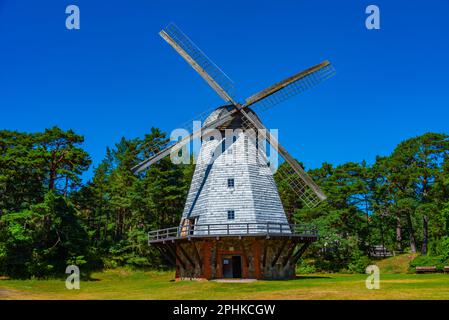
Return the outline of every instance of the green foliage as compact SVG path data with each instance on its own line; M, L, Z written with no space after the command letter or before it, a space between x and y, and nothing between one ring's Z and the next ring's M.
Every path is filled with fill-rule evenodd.
M436 247L435 254L441 256L445 260L449 259L449 236L445 236L438 241Z
M76 212L73 206L63 197L50 191L46 194L43 202L32 206L27 210L16 213L7 214L1 217L0 222L2 226L0 237L2 245L2 251L0 267L2 273L17 277L26 276L46 277L53 274L63 274L66 266L75 262L79 265L86 263L82 255L87 253L87 239L85 230L76 217Z
M447 260L445 260L443 256L433 256L421 255L417 257L410 263L410 267L413 269L410 271L414 271L414 269L418 266L434 266L438 269L436 270L442 271L444 266L447 265Z
M352 252L351 261L348 265L348 270L353 273L365 273L366 267L371 264L370 263L370 259L360 250L356 250Z
M309 274L314 273L317 271L315 265L310 263L302 259L301 259L299 263L296 268L296 273L301 274Z
M362 272L369 261L370 250L375 246L383 246L389 251L399 253L403 251L422 252L434 251L441 238L449 235L449 203L449 136L435 133L429 133L406 140L399 144L390 156L376 158L376 162L370 166L365 163L347 163L336 166L326 163L319 168L308 171L329 198L317 208L309 209L295 203L295 196L288 188L279 174L275 178L280 186L280 195L286 209L291 210L291 222L315 224L320 232L320 238L306 254L314 259L317 270ZM286 170L284 162L278 170Z

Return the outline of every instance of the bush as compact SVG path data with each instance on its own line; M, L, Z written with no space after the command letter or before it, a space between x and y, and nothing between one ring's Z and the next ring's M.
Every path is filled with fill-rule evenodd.
M307 263L307 262L303 260L302 259L300 263L296 268L296 273L303 274L308 274L315 273L316 271L316 267L313 265Z
M449 258L449 238L448 236L444 236L446 237L443 237L437 242L436 247L436 254L443 257L444 261L445 260Z
M436 270L442 271L445 264L446 266L447 262L444 256L433 256L421 255L412 260L410 264L410 267L414 269L419 266L424 266L429 267L434 266L438 269Z
M77 216L75 207L63 197L52 192L48 192L43 202L32 206L28 209L6 214L0 217L0 223L2 227L0 231L0 273L14 278L28 278L32 276L38 278L44 278L56 276L65 276L65 271L67 264L85 264L88 251L87 247L88 243L87 235L83 226Z
M366 269L366 267L370 264L370 260L366 255L365 256L361 250L355 250L352 255L351 260L351 261L348 265L348 271L352 272L353 273L365 273Z
M443 271L444 266L449 265L449 237L446 236L433 243L434 248L429 255L423 255L419 256L413 260L410 264L410 268L414 269L418 266L435 266L439 271Z

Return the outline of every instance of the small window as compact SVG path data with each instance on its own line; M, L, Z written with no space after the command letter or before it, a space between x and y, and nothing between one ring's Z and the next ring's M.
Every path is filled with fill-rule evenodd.
M233 143L235 143L237 139L237 136L233 136Z
M235 218L235 214L234 210L228 210L227 212L228 220L234 220Z
M227 181L228 188L234 188L234 180L233 178L229 178Z

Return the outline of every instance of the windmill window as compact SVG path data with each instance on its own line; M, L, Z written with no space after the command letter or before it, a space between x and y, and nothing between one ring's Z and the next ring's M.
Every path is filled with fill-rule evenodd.
M229 178L227 181L228 188L234 188L234 180L233 178Z
M228 210L227 212L227 216L228 220L234 220L235 218L235 211L233 210Z
M235 136L233 136L233 143L235 143L237 139L237 137Z

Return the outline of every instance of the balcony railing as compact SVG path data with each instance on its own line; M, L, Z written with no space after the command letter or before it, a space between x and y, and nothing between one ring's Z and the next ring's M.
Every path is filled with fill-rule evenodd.
M265 223L234 223L230 224L200 224L180 226L156 230L148 232L148 243L187 237L233 236L261 235L272 236L318 237L318 231L315 226L295 224Z

